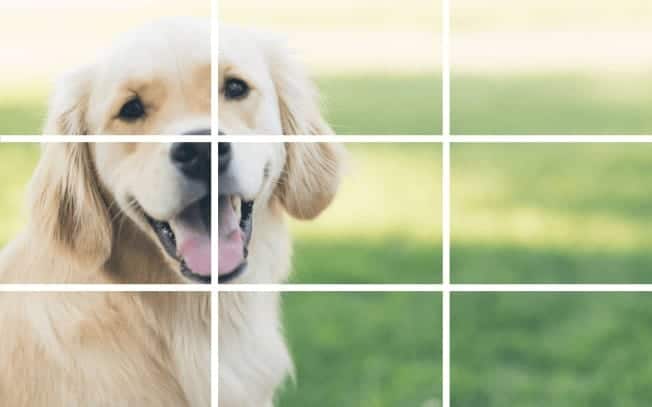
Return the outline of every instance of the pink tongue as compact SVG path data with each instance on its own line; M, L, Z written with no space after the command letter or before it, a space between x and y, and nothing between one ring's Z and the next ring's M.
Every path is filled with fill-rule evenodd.
M237 216L229 201L223 200L226 202L220 202L219 209L218 223L219 233L218 271L218 275L223 275L233 272L244 260L244 238L243 233L240 229Z
M204 276L209 276L211 273L211 251L210 238L208 234L195 231L194 229L183 226L179 226L175 232L179 253L184 259L189 269L194 273Z

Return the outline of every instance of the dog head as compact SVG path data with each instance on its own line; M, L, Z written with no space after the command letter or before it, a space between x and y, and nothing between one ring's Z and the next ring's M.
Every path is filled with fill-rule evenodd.
M209 22L192 18L176 18L157 22L128 33L122 38L95 63L65 75L58 83L51 101L44 130L44 134L210 134L210 29Z
M294 58L280 40L261 33L229 27L220 28L219 73L219 113L220 131L226 134L291 135L332 134L332 131L320 113L317 90L302 67Z
M111 258L125 258L132 251L139 251L138 255L156 256L156 251L170 267L188 280L210 282L210 143L55 143L44 145L43 153L31 185L32 226L58 253L71 255L89 269L101 267ZM175 281L178 276L168 276L162 280ZM143 270L120 270L125 273L135 273ZM135 231L128 236L124 229Z
M219 281L224 282L232 280L246 270L248 257L256 256L252 242L258 239L280 239L282 236L261 236L274 217L277 221L281 210L295 218L305 220L316 218L331 202L339 186L343 151L341 145L329 143L219 143L219 213L218 217L219 233Z

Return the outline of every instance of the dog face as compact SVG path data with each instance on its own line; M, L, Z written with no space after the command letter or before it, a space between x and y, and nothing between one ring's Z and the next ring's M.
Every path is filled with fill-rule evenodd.
M269 34L243 30L231 27L220 28L219 73L219 113L220 131L226 134L289 135L332 134L332 131L321 115L315 87L303 69L278 39L271 38Z
M32 183L33 222L47 239L55 243L59 252L66 252L78 259L101 265L111 256L124 255L116 251L143 250L142 246L134 247L122 244L121 228L126 218L141 232L139 236L152 241L165 261L188 280L210 282L210 143L96 143L61 143L45 145L42 158Z
M175 18L154 23L127 34L95 64L81 68L65 76L59 82L52 98L44 132L48 134L210 134L210 27L208 22L192 18Z
M283 210L295 218L307 220L317 217L331 202L339 185L343 151L339 145L328 143L219 143L219 212L218 216L219 232L219 281L224 282L232 280L245 271L249 260L256 256L257 241L264 247L266 239L279 239L280 236L267 235L270 224L280 223L280 214Z

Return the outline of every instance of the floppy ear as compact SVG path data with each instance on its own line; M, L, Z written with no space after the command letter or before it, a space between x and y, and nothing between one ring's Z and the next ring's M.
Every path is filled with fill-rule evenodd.
M341 145L333 143L286 143L287 156L284 170L277 188L277 195L281 203L289 214L298 219L308 220L316 217L331 203L339 186L343 164L344 150Z
M334 133L326 121L322 116L320 107L318 90L303 67L294 57L289 49L281 44L278 39L267 39L267 49L271 72L278 98L282 126L284 135L328 135Z
M102 264L108 259L111 250L112 232L109 212L100 191L88 143L52 143L43 145L42 156L30 185L31 225L46 242L51 242L58 248L67 253L72 253L77 258L82 258L94 264Z
M94 73L94 67L88 66L69 73L65 75L57 82L53 96L51 98L49 108L45 125L43 130L44 134L61 135L83 135L89 133L86 117L88 106L91 86Z

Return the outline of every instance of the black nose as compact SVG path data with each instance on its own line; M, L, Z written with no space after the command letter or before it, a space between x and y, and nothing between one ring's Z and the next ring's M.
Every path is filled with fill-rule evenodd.
M195 129L191 131L185 132L181 135L209 135L212 133L211 132L210 128L206 129Z
M173 163L188 177L202 180L210 182L211 163L210 150L210 143L173 143L170 153L170 157Z
M218 172L221 172L227 169L232 157L231 143L225 142L219 142L218 145L218 151L219 155L218 162Z

